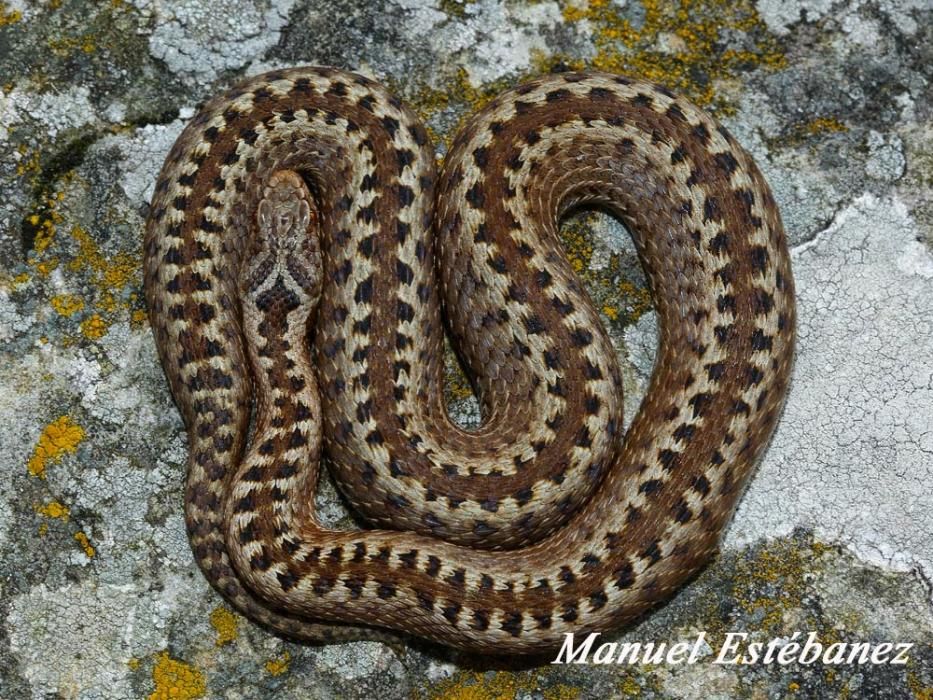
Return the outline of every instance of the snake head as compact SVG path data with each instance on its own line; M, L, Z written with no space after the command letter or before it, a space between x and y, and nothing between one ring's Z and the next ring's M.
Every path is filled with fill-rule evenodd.
M240 273L240 284L244 294L255 296L267 286L278 283L290 288L313 307L319 299L323 276L323 268L320 250L320 221L314 200L308 188L299 174L290 170L279 170L271 175L263 190L263 196L257 207L256 222L249 235L249 242Z
M285 170L274 172L264 190L263 198L260 202L257 211L257 222L261 233L278 241L285 246L300 242L311 223L312 218L311 195L300 176L295 171ZM316 223L316 211L314 217Z

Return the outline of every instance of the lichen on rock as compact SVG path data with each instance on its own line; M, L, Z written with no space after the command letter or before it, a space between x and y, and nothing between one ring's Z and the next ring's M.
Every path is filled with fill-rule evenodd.
M0 696L13 698L414 697L426 698L750 697L930 697L933 692L933 512L928 485L933 482L933 253L933 8L923 0L739 0L379 0L238 0L223 7L207 0L5 0L0 9L0 464ZM711 110L754 156L771 184L789 232L799 296L800 332L796 372L783 420L727 534L722 555L667 605L618 637L619 641L682 641L705 631L710 652L694 665L553 666L465 656L424 644L303 646L276 637L229 611L201 577L189 551L181 515L185 438L156 356L141 292L141 234L157 171L184 124L207 97L262 69L324 63L361 71L390 85L422 115L442 158L459 123L502 90L537 73L589 67L638 74L685 93ZM600 212L584 212L565 222L561 233L570 259L596 303L624 364L627 418L633 416L650 374L658 332L645 279L624 226ZM708 657L731 631L766 640L811 631L826 642L915 641L908 666L721 666ZM469 426L480 419L469 383L450 354L447 397L456 419ZM353 525L335 489L327 483L319 501L326 523Z

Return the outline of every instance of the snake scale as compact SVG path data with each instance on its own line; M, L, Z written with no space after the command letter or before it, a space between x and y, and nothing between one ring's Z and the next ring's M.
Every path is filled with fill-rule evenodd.
M281 633L310 641L350 639L389 630L476 652L526 654L554 649L568 632L616 630L668 598L716 553L719 537L777 421L789 381L795 334L793 283L783 227L772 194L749 154L705 112L662 86L618 75L579 71L542 77L497 96L462 127L438 171L428 133L410 109L370 78L330 68L307 67L259 75L207 103L182 132L163 166L152 201L145 239L145 288L158 351L189 434L185 522L194 554L207 579L235 609ZM659 317L659 348L650 387L629 429L623 432L620 371L610 340L559 244L560 218L581 206L607 209L631 230ZM448 417L443 398L444 321L480 399L483 421L475 431L461 428ZM313 503L322 450L345 497L378 530L338 531L320 525Z

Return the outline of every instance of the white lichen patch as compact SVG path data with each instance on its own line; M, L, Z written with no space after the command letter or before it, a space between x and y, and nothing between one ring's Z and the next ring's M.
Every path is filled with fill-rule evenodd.
M775 152L768 142L784 143L782 134L788 127L766 95L747 91L739 100L739 111L735 117L723 119L724 124L755 160L765 176L780 207L781 214L790 245L801 243L812 234L845 197L833 178L829 178L821 168L816 155L808 149L782 149Z
M447 15L434 4L430 4L417 0L396 0L396 5L404 10L406 20L402 28L411 36L426 37L431 36L447 21Z
M822 607L829 618L837 621L837 627L859 638L867 639L873 637L882 639L919 642L930 639L933 628L933 610L929 603L929 594L919 576L914 578L889 576L887 580L880 577L880 585L865 587L865 572L856 567L834 565L821 567L814 574L813 587L818 592ZM829 559L834 562L839 561L831 554Z
M872 129L868 136L867 143L869 151L869 158L865 166L865 173L871 177L879 180L894 181L898 179L904 174L906 162L903 150L903 142L895 133L888 137Z
M626 328L624 334L624 352L629 366L633 368L634 372L623 372L624 386L624 418L626 427L630 424L646 391L655 360L657 350L658 332L657 314L653 311L641 315L636 323Z
M416 3L408 1L404 5L419 20L400 27L414 41L429 41L433 51L441 57L463 51L471 57L465 67L471 84L477 87L507 75L527 70L535 53L548 54L548 44L542 32L556 26L562 21L559 6L554 2L543 2L526 5L501 3L496 0L481 0L463 5L464 18L462 22L442 22L443 15L432 10L416 9ZM425 32L431 24L433 30Z
M708 700L712 698L731 698L736 696L740 680L734 669L727 667L714 665L707 659L695 665L671 667L660 666L660 681L671 697L677 697L683 700Z
M315 666L322 671L330 671L336 673L343 679L351 680L386 672L391 665L398 663L392 650L382 644L374 642L357 642L349 645L324 647L314 653Z
M149 48L152 56L165 62L173 73L191 77L203 83L209 83L221 72L240 68L265 51L277 44L282 28L286 25L289 13L294 5L294 0L237 0L220 4L206 0L185 0L181 2L163 3L152 0L133 0L133 4L143 13L154 18L154 28L149 40Z
M0 342L7 342L13 340L17 335L24 334L30 329L35 322L35 318L34 314L23 315L19 313L15 306L10 299L8 291L0 288Z
M165 419L161 414L161 407L152 403L152 397L139 391L139 386L152 377L151 367L158 363L149 331L131 331L128 323L119 323L112 326L102 343L109 360L113 363L113 369L96 385L93 395L85 391L84 407L94 417L107 423L124 425L129 421L139 423L140 427L157 425Z
M193 116L189 108L180 118L166 125L147 125L129 135L109 136L101 140L100 149L116 147L121 155L120 164L121 179L120 184L130 202L137 206L150 202L155 186L156 178L166 155L182 130L187 120Z
M52 92L37 93L16 87L6 93L0 90L0 145L8 139L10 130L27 123L30 129L40 128L44 139L53 140L63 131L97 123L95 111L90 101L90 90L84 86L72 86L65 89Z
M19 670L29 682L35 697L54 696L89 698L125 698L138 697L130 683L129 660L153 654L166 645L166 624L170 611L177 605L193 605L189 582L168 578L170 583L160 592L148 591L144 583L100 584L93 581L53 588L41 583L22 594L12 597L9 615L5 623L13 656L19 661Z
M189 548L180 511L174 505L181 497L182 473L174 459L185 459L182 441L172 444L166 458L151 466L135 464L129 456L117 455L96 466L57 480L56 486L73 510L95 513L95 521L90 532L97 554L95 558L95 576L98 581L117 584L128 581L144 581L150 577L152 561L158 561L161 567L188 573L192 565Z
M800 526L811 528L820 540L846 545L863 560L900 571L920 568L933 575L933 506L928 485L933 481L933 361L929 340L933 333L933 261L927 248L917 244L918 231L901 201L865 195L846 208L815 240L792 250L798 297L799 339L794 377L786 408L771 447L741 504L726 540L729 546L740 546L762 537L781 536Z
M793 25L804 20L811 22L817 21L827 14L833 5L832 0L760 0L756 3L758 12L770 31L779 35L789 34Z

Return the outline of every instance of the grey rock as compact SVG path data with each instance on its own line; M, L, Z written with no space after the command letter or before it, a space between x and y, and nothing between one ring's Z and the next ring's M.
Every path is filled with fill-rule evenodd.
M666 3L473 0L239 0L225 6L205 0L137 0L112 2L15 0L0 5L0 454L6 477L0 480L0 698L152 698L465 697L927 697L933 690L933 353L933 9L928 0L806 0L695 4L685 17ZM357 69L386 82L413 104L437 136L440 155L462 118L499 90L541 70L588 65L651 74L705 102L754 156L771 184L789 232L798 291L800 335L795 374L782 422L726 534L722 555L669 603L617 637L619 643L704 640L697 664L550 665L463 656L431 645L363 643L317 648L285 641L230 613L196 570L183 530L182 491L185 439L146 325L139 272L141 233L156 174L174 139L205 98L263 69L311 63ZM633 416L649 380L658 334L643 275L625 228L606 216L585 216L566 223L565 241L618 349L623 366L627 419ZM792 640L813 631L822 643L914 642L909 665L726 665L713 663L728 633L748 633L750 641ZM451 412L465 426L479 423L480 409L451 365ZM334 485L325 480L317 504L329 525L355 527Z

